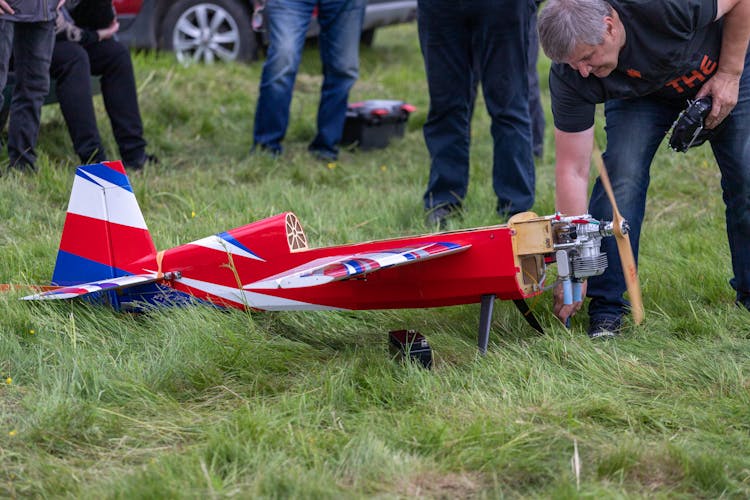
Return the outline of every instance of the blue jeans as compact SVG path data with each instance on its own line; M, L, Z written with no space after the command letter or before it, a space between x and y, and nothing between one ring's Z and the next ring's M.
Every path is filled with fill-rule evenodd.
M533 3L521 0L479 0L471 2L457 2L453 0L418 0L418 26L420 43L425 65L430 98L430 108L423 132L431 160L430 176L424 198L424 205L427 210L442 205L460 206L466 196L469 179L470 124L477 76L481 79L486 108L492 120L491 131L494 143L493 164L493 186L498 199L498 212L511 215L530 209L534 202L535 177L528 101L529 89L526 68L530 16L534 9Z
M50 77L49 70L54 41L54 21L28 23L14 22L0 20L0 88L5 88L10 52L13 51L14 67L16 82L10 108L8 131L8 152L10 167L35 166L36 157L34 149L37 141L40 123L42 105L49 90ZM2 96L0 96L0 105L2 105Z
M535 11L531 18L529 27L528 70L529 92L529 107L531 120L532 132L533 154L540 159L543 155L545 128L546 124L545 115L541 100L541 95L539 77L537 66L539 47L539 43L537 27L537 15Z
M637 260L640 233L644 215L651 162L667 131L684 105L679 106L647 97L609 101L605 106L607 148L603 156L613 187L619 210L631 226L630 242ZM750 70L750 55L748 55L740 85L739 101L720 133L711 140L711 146L722 176L721 183L726 210L726 224L734 276L729 283L736 291L737 301L750 309ZM592 319L621 317L629 303L622 298L626 288L614 237L602 241L602 248L608 255L609 264L604 274L589 279L587 295L591 298L589 314ZM611 206L599 180L596 181L588 209L595 218L612 220Z
M286 134L293 88L313 10L317 5L320 28L319 47L323 70L323 81L317 119L317 134L310 145L310 149L335 157L344 126L349 91L358 77L358 58L359 42L366 0L269 0L266 7L270 40L268 55L263 69L254 127L254 144L279 154L282 149L281 142Z

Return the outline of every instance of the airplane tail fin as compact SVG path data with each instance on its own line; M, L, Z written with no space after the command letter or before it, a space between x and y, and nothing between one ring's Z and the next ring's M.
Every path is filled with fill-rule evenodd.
M122 163L117 161L81 166L77 169L68 208L52 281L54 285L66 286L142 273L144 268L157 269L156 250Z

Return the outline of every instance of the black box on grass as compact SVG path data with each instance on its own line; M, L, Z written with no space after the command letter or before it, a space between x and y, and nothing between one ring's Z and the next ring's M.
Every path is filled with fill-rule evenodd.
M415 110L414 106L398 100L367 100L348 104L341 145L357 144L359 148L364 150L378 148L385 148L389 144L391 137L403 137L405 126L411 113Z
M390 352L395 356L399 356L403 359L409 359L413 361L417 361L426 368L430 369L432 365L432 354L430 346L424 336L420 333L414 330L395 330L389 332L389 340Z

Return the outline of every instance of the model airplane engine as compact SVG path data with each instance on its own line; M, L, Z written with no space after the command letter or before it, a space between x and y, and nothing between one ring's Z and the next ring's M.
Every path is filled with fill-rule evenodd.
M564 303L568 304L581 300L581 285L586 278L602 274L608 265L607 255L600 250L601 238L614 235L614 227L612 222L598 221L590 216L586 215L575 217L563 217L555 218L552 222L555 254L558 268L558 279L562 282ZM629 230L625 222L622 229L625 234Z

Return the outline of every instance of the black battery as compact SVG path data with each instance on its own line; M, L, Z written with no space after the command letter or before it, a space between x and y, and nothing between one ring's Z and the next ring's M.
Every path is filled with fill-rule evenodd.
M424 336L420 333L414 330L395 330L389 332L389 341L390 351L394 357L398 356L402 359L408 359L419 362L425 368L430 369L432 365L432 354L430 346Z
M341 144L345 146L355 144L363 150L387 147L392 137L403 137L406 123L411 113L415 111L415 107L402 101L396 100L367 100L348 104L345 122Z

